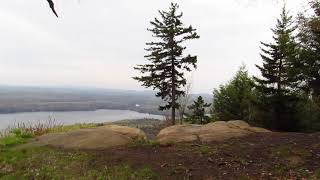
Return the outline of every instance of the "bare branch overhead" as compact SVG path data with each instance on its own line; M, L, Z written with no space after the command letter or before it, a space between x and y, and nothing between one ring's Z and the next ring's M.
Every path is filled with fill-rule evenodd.
M54 2L51 0L47 0L47 2L48 2L51 9L56 16L57 18L58 16L58 15L55 10L54 6Z

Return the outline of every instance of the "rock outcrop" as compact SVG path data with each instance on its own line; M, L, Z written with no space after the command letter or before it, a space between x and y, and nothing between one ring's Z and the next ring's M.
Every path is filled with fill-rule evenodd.
M134 140L139 139L146 139L145 133L139 129L122 126L111 125L101 127L92 129L84 129L63 133L54 133L41 136L36 138L36 143L60 148L69 149L81 149L88 150L93 149L95 150L100 149L104 149L117 146L127 145Z
M231 138L242 137L254 133L265 133L270 131L265 129L256 127L252 127L247 123L243 121L237 120L235 121L227 121L229 122L219 121L202 126L200 125L195 125L191 124L187 125L178 125L169 127L162 130L160 132L157 136L157 141L162 145L166 145L174 143L185 142L200 141L205 143L215 141L223 141Z

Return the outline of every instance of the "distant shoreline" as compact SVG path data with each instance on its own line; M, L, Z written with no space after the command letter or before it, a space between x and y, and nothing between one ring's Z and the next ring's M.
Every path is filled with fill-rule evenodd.
M141 113L136 111L128 110L122 110L102 109L99 110L87 111L66 111L54 112L50 111L34 112L25 112L4 114L0 114L0 129L5 129L8 127L13 127L17 125L22 124L33 125L50 123L54 122L60 125L71 125L81 123L79 124L94 123L105 123L119 121L123 120L142 119L157 119L161 120L165 119L163 115L159 115L147 113Z
M124 109L116 108L107 108L89 109L74 109L70 108L72 109L56 110L52 110L48 109L47 111L46 109L40 110L31 110L21 111L17 110L9 111L0 111L0 115L11 114L28 113L32 113L49 112L55 113L64 112L76 112L85 111L89 112L94 111L107 110L111 110L128 111L132 111L140 113L156 115L165 116L166 114L166 112L155 111L153 112L145 110L141 110L133 108L132 109L128 109L122 108Z
M152 91L129 91L119 90L97 89L86 89L64 88L52 88L30 87L15 87L1 86L0 84L0 114L24 113L29 112L57 112L80 111L95 111L100 109L121 110L129 110L142 113L146 113L158 115L165 115L169 113L158 110L159 105L166 103L159 98L155 97L155 93ZM201 94L207 102L211 102L211 95L207 94ZM199 95L193 94L191 100Z

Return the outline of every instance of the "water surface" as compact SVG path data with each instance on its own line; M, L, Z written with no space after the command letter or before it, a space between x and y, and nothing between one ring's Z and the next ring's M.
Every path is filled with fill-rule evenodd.
M0 131L10 126L14 126L16 124L20 123L35 124L40 122L43 123L48 122L49 119L54 119L58 124L69 125L77 123L100 123L131 119L141 119L145 118L156 119L163 119L163 116L141 113L136 112L127 110L98 110L94 111L78 111L56 112L34 112L20 113L4 114L0 114Z

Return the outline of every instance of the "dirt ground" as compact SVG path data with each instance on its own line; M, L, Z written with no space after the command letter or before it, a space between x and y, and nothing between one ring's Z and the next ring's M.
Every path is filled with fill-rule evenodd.
M151 167L154 171L160 175L161 179L260 179L298 179L305 178L320 179L320 133L312 134L286 133L263 133L261 134L255 134L242 138L229 140L228 142L221 143L201 144L196 142L189 144L178 144L167 147L161 147L157 145L144 145L125 147L120 147L106 150L90 151L94 158L90 164L97 167L106 166L111 166L125 163L136 168L147 166Z

